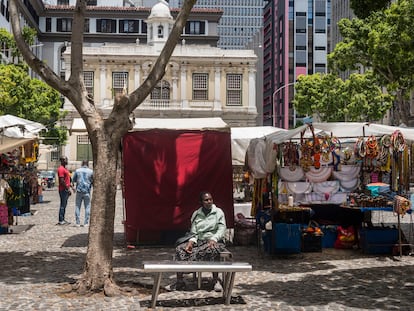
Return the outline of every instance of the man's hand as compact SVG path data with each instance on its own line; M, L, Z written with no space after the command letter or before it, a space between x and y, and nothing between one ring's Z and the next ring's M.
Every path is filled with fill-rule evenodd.
M217 246L217 242L213 240L209 240L208 243L208 247L211 248L216 248Z
M186 252L188 253L192 253L193 247L193 243L194 245L193 241L188 241L187 245L185 249Z

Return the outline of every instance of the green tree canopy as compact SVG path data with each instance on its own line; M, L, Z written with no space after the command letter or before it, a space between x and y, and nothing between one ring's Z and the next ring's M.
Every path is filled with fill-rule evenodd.
M0 115L9 114L44 124L48 130L41 135L50 138L45 140L45 144L62 144L66 139L66 129L62 128L56 126L57 121L63 116L60 110L61 105L60 94L41 80L33 79L29 76L25 66L10 64L0 64Z
M329 65L330 69L337 71L349 69L356 69L361 66L372 69L375 79L391 93L395 94L397 100L393 110L393 123L398 125L401 121L407 124L410 113L408 96L414 85L413 73L414 69L414 33L411 28L414 23L414 1L402 0L392 4L389 9L373 13L364 20L358 19L348 20L343 18L339 23L339 27L344 40L336 46L334 52L328 56Z
M390 5L391 1L392 0L350 0L350 6L353 11L358 18L365 18L372 14L373 12L385 9L386 8Z
M7 57L11 57L11 62L16 62L14 61L20 62L21 54L17 47L16 43L12 34L8 32L5 28L0 28L0 40L1 52ZM36 34L35 30L29 27L24 27L22 31L23 36L25 41L29 45L33 45L35 41Z
M392 104L393 97L387 94L383 94L381 88L376 85L374 77L370 71L365 74L352 74L348 80L344 81L333 74L316 74L299 76L298 81L295 85L295 96L293 102L295 109L299 114L312 116L315 115L322 121L328 122L347 121L375 121L381 119Z

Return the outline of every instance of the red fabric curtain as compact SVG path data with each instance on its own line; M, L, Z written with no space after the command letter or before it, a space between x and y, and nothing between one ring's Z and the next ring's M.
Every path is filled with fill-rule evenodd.
M176 230L187 230L190 225L190 219L193 211L199 207L199 193L204 190L211 192L213 196L215 204L224 210L228 227L233 227L234 219L232 176L231 145L230 133L226 132L210 130L203 131L155 129L151 130L131 132L125 135L123 141L123 152L124 192L126 215L125 226L127 242L135 241L139 231L147 231L158 232Z

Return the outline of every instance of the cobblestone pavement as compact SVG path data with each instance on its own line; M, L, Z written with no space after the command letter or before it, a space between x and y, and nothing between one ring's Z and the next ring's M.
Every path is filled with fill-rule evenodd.
M235 286L231 305L225 306L219 294L211 291L208 285L208 274L203 275L203 287L196 291L194 281L187 275L189 290L176 292L160 291L157 310L336 310L413 310L414 278L414 257L368 256L357 250L343 250L325 249L320 253L305 253L296 255L271 258L260 253L256 247L229 246L236 261L246 261L253 265L253 272L236 274ZM140 269L142 261L152 259L171 259L173 247L139 247L128 250L124 242L123 211L120 192L117 198L117 213L115 223L114 275L118 284L126 290L122 296L109 298L99 294L80 297L64 291L70 283L74 283L81 274L86 251L88 229L84 227L57 226L58 208L59 203L57 189L44 191L44 203L32 205L33 216L19 217L13 233L0 235L0 310L148 310L150 305L152 278ZM387 223L396 221L392 213L383 212L373 216L377 221ZM66 218L74 224L74 196L69 201ZM162 281L162 287L174 280L175 275L165 275ZM404 228L409 234L411 218L403 217Z

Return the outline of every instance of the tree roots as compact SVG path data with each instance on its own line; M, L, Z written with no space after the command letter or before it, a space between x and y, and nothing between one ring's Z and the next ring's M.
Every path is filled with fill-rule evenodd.
M119 296L121 293L119 286L111 279L105 279L103 287L97 288L99 287L93 286L92 287L92 282L83 278L82 278L72 286L72 290L77 292L80 295L86 295L99 292L103 292L104 295L110 297Z

